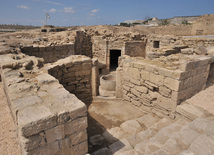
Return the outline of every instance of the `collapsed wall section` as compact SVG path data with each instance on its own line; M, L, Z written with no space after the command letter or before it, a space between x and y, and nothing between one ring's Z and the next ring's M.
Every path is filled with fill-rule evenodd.
M15 69L7 68L2 71L2 77L5 91L13 117L17 125L19 140L21 147L22 154L74 154L81 155L87 153L88 149L87 138L87 109L84 103L77 99L75 95L71 94L63 88L55 78L48 74L37 70L30 70L28 71L22 68L14 70Z
M121 59L120 67L116 70L120 73L117 78L121 79L121 88L122 98L126 101L130 102L137 107L147 111L159 113L160 112L164 114L169 116L174 117L175 109L177 105L189 98L206 87L206 84L209 72L210 62L210 57L190 57L180 62L177 69L170 67L165 66L161 63L154 61L143 59L132 58L128 57L125 57Z
M21 50L24 54L31 56L35 56L44 59L45 63L51 63L55 62L60 59L65 58L69 56L74 54L74 44L70 43L72 44L59 45L51 46L41 46L43 45L38 46L38 45L22 47Z

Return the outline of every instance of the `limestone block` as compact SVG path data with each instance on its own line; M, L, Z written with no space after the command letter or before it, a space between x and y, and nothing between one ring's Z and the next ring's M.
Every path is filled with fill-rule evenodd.
M87 117L81 117L83 118L79 118L75 120L69 122L65 124L65 135L70 135L85 129L87 128Z
M155 91L158 87L158 86L154 84L149 81L146 81L141 84L143 85L149 89L153 91Z
M165 69L167 68L158 68L159 75L162 75L168 77L172 77L173 71L174 70Z
M201 46L200 46L195 49L195 53L199 55L206 55L207 51L207 49L205 47Z
M136 96L139 97L141 94L142 93L133 88L131 88L131 93Z
M147 128L151 127L151 126L160 120L160 118L158 116L150 114L146 114L148 115L145 115L137 119L137 120L140 124L141 126L145 126Z
M181 49L181 53L191 55L193 54L194 50L193 48L184 48L186 49Z
M50 109L43 105L35 104L37 105L29 106L28 106L20 110L19 110L18 116L18 121L19 129L23 136L27 137L33 135L34 135L40 132L56 126L57 122L57 118L50 110Z
M136 86L133 88L141 93L147 94L148 92L148 88L147 88L143 86Z
M136 79L136 80L140 80L140 73L139 69L135 68L129 68L129 73L128 73L130 77Z
M154 65L147 64L145 67L145 71L147 71L153 73L155 68L157 67Z
M57 126L46 131L45 131L47 142L47 143L51 143L55 141L63 139L65 137L64 126L65 125L61 125Z
M79 71L75 72L75 76L83 76L90 75L91 74L91 70L86 70L88 71L85 70L83 71Z
M164 86L160 86L159 89L159 93L164 96L166 97L170 97L171 95L172 90L171 92L171 90Z
M53 77L50 75L46 73L41 75L40 75L36 77L37 80L40 85L44 85L47 84L45 85L56 82L58 81Z
M182 86L183 82L182 81L178 81L178 80L166 77L164 80L164 85L170 89L176 91L178 91L182 89Z
M156 123L151 126L152 129L159 131L160 129L165 127L172 123L172 120L167 118L164 118L162 119Z
M193 85L199 83L202 79L203 76L200 74L197 75L192 78L192 83Z
M36 155L41 154L46 154L50 155L48 154L53 155L58 154L60 153L59 142L57 141L55 142L54 142L45 146L41 147L38 148L34 150L29 152L28 154Z
M136 106L140 107L142 103L140 102L142 101L136 101L138 100L131 99L131 103Z
M213 155L214 153L214 141L206 136L207 135L202 135L196 139L190 146L189 149L196 154L200 154Z
M176 154L180 152L181 150L182 152L182 147L180 147L176 140L172 138L171 138L169 139L168 139L164 145L162 147L163 150L165 150L170 154Z
M34 96L29 96L20 98L13 100L11 105L12 109L11 108L14 117L16 117L17 111L20 109L24 108L24 107L36 104L42 103L42 99L40 97L33 95Z
M183 102L185 103L180 104L182 105L177 106L176 111L177 113L181 114L181 115L186 117L192 120L197 119L195 118L201 117L205 115L204 111L198 107L196 107L187 103ZM187 101L188 103L188 100Z
M193 82L193 78L189 78L185 80L184 79L183 86L183 87L181 88L186 89L192 86Z
M22 146L22 150L23 149L28 152L37 148L45 145L46 144L45 139L45 137L40 135L34 135L27 138L22 137L24 136L19 136L19 141Z
M150 81L149 80L150 76L150 72L143 70L141 70L141 79L146 80Z
M145 69L145 66L148 64L141 62L134 62L133 67L141 69Z
M123 131L128 132L126 133L136 134L142 130L141 125L135 120L130 120L128 121L127 121L121 124L120 127Z
M130 91L130 87L126 85L124 85L122 86L124 90L129 91Z
M209 117L205 118L200 117L191 122L189 126L190 126L190 128L200 133L202 133L208 135L213 135L214 133L214 120L213 122L214 118L213 117Z
M131 78L130 81L132 83L139 86L140 84L141 86L141 81L139 80L133 79L135 78Z
M193 61L189 61L184 60L180 61L179 69L183 71L190 71L194 68L195 64L195 62Z
M72 149L74 153L74 155L82 155L87 153L88 151L88 145L87 141L85 141L79 144L74 146Z
M150 73L150 78L149 78L151 82L159 86L162 86L163 85L164 77L165 76L159 75L155 75L157 74Z

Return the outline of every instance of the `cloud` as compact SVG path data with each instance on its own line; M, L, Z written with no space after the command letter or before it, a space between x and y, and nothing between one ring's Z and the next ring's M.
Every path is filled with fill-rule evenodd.
M92 9L88 15L91 16L95 16L96 13L100 11L98 9L94 9L93 11Z
M30 8L24 5L18 5L17 8L25 9L28 10Z
M57 5L64 5L64 4L56 2L50 1L44 1L47 3Z
M75 13L75 10L71 7L65 7L63 11L66 13Z
M53 13L55 13L57 10L55 8L51 8L53 9L48 10L48 12Z
M90 12L92 13L96 13L100 11L97 9L95 9Z

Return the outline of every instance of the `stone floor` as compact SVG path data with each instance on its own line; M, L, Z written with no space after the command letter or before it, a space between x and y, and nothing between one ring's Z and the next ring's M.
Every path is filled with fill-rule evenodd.
M7 101L4 94L2 82L0 82L0 155L18 155L20 154L20 150L16 133L16 129L10 110L8 106Z
M192 105L199 107L205 110L214 115L214 85L211 86L195 95L189 99L185 101Z
M119 126L120 127L115 127L106 131L97 138L92 139L95 144L98 139L100 144L103 139L107 139L111 144L91 154L92 155L146 155L150 154L155 155L214 155L214 117L198 118L193 121L187 119L182 117L176 120L172 120L167 118L160 118L152 114L148 114L143 116L136 119L126 121Z

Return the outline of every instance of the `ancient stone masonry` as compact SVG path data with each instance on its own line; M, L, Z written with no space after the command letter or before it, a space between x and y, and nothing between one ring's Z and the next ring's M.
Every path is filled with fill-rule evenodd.
M209 74L210 66L211 61L213 61L210 57L194 56L186 56L172 55L167 57L166 58L165 63L163 59L150 60L139 58L132 58L126 57L122 58L119 69L117 70L122 70L122 74L119 75L122 76L122 82L121 86L123 99L144 110L149 111L161 111L167 115L173 114L177 105L188 98L192 96L203 89L205 89L207 80Z
M21 49L22 52L28 55L43 58L46 63L51 63L63 58L65 58L69 56L74 54L74 44L66 44L64 45L47 46L39 45L41 46L36 45L32 46L26 46L22 48Z
M92 45L91 38L86 32L82 31L77 31L76 33L75 42L75 46L74 46L76 56L77 55L84 55L90 57L92 57Z
M87 133L86 129L87 127L87 109L84 103L77 99L75 95L71 94L59 83L57 79L46 73L45 69L41 69L42 65L41 60L34 57L25 56L21 57L15 54L10 56L1 57L1 64L2 72L1 74L4 85L5 92L11 109L12 114L17 125L17 128L22 154L84 154L88 152ZM89 58L84 61L89 62ZM12 59L17 57L17 60ZM27 59L31 61L26 61Z
M54 76L64 87L67 90L71 93L74 94L81 100L85 103L89 104L91 102L92 98L92 88L91 84L92 72L92 59L82 56L74 56L76 55L69 57L58 61L52 65L51 64L46 67L50 75ZM94 78L95 82L97 79L95 76Z

